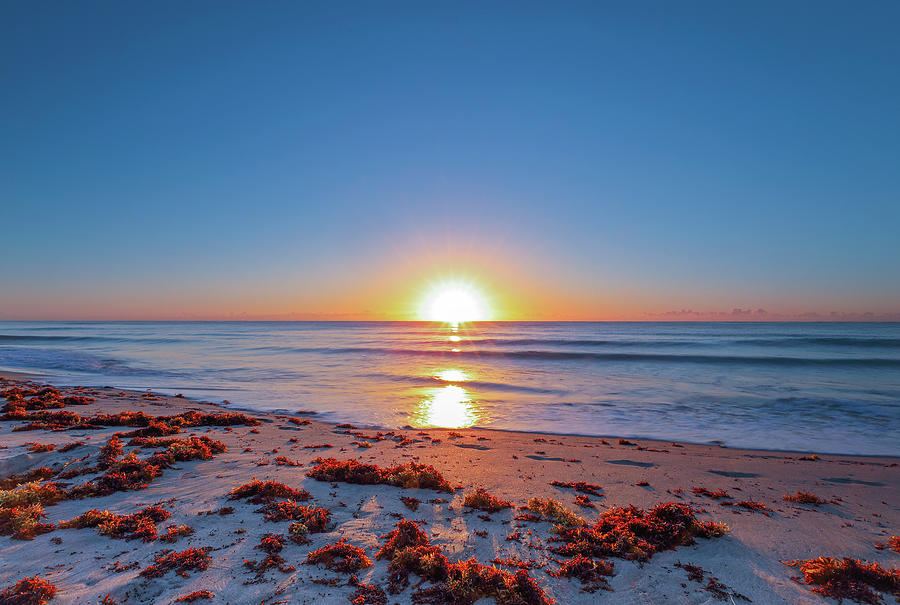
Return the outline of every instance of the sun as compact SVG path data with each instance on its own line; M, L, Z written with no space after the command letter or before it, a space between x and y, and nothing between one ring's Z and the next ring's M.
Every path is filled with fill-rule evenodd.
M468 284L460 282L440 283L432 289L425 298L421 314L422 319L429 321L438 321L453 324L476 321L484 321L488 319L489 313L484 298L475 288Z

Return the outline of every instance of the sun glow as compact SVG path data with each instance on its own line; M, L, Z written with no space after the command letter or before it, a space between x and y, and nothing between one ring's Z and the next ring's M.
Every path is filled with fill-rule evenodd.
M487 320L489 313L484 299L478 291L468 284L455 282L457 283L443 283L433 288L426 297L421 313L422 319L430 321L438 321L455 325L466 322Z

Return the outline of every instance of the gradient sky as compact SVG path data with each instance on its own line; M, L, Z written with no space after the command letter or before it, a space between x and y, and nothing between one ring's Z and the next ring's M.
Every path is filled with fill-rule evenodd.
M750 317L787 318L806 312L900 317L900 10L898 2L597 2L575 3L393 2L3 2L0 14L0 319L311 318L410 318L427 285L450 277L469 280L486 292L503 318L580 319L730 317L734 308L767 310Z

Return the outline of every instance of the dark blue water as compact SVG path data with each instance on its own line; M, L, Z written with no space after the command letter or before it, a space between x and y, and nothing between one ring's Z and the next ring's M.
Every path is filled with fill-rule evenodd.
M717 440L733 446L900 456L900 323L614 323L506 322L470 324L455 328L435 323L379 322L147 322L78 323L0 322L0 367L43 372L49 380L64 383L149 388L257 409L316 410L326 418L382 426L476 426L562 433L648 437L704 443Z

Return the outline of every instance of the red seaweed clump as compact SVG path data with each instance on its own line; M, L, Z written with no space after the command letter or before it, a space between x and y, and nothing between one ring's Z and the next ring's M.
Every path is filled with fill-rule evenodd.
M570 482L552 481L550 484L557 487L570 488L582 493L597 496L603 496L604 494L598 491L603 487L595 484L590 484L582 481L574 482Z
M255 512L263 512L265 520L270 522L297 521L305 525L309 533L320 533L325 531L330 521L331 510L314 505L308 506L298 504L290 500L286 501L272 502L267 504Z
M748 510L759 511L767 512L773 510L763 503L757 501L747 500L735 502L723 502L722 505L731 505L743 508Z
M26 444L29 451L36 453L46 453L54 450L56 445L52 443L48 444L44 444L33 442Z
M325 546L308 554L305 563L311 565L323 565L327 568L335 571L347 573L354 573L364 568L372 566L372 562L361 548L348 543L343 538L338 542Z
M349 584L357 589L355 593L349 598L352 605L387 605L387 597L382 589L375 585L369 585L360 583L355 577L351 577Z
M409 576L413 574L434 584L430 587L417 589L412 596L413 603L421 604L469 605L483 598L494 598L499 605L548 605L552 603L524 568L514 574L481 564L473 559L451 564L439 547L431 545L429 538L416 523L408 520L401 520L393 531L382 537L385 541L375 558L390 559L388 587L390 593L398 593L409 585Z
M3 590L0 594L0 605L44 605L56 595L57 587L37 576L23 578L14 585Z
M318 458L312 462L317 465L306 474L310 477L322 481L372 485L381 484L404 488L419 488L452 493L453 488L433 466L412 462L383 469L373 464L364 464L355 459L340 461L333 458Z
M35 536L53 531L54 525L41 522L46 516L42 504L36 503L31 505L6 507L0 508L0 536L10 535L14 539L29 541L33 540Z
M267 554L272 555L279 553L284 548L284 537L274 534L265 534L261 540L260 544L254 547L255 549L259 549Z
M411 547L424 546L431 546L430 541L426 534L422 531L416 522L404 519L398 522L395 529L381 538L386 541L376 555L376 559L392 559L400 550Z
M138 446L143 448L156 447L164 447L167 449L160 454L173 462L177 461L206 460L212 459L216 455L226 451L226 446L220 441L212 439L206 436L197 437L164 439L151 437L135 437L127 443L131 446Z
M58 527L62 529L76 529L96 527L99 534L116 539L123 539L127 540L140 539L146 542L156 540L158 536L156 524L165 520L170 516L169 512L157 506L150 506L129 515L119 515L106 510L92 509L68 521L61 522Z
M875 591L892 594L900 600L900 569L884 569L876 563L868 563L850 558L819 557L811 560L799 560L784 562L789 566L798 568L804 577L796 579L813 587L812 591L838 600L847 599L860 603L876 605L883 601Z
M70 489L67 493L67 499L79 499L89 497L107 496L120 491L136 490L145 488L149 483L162 474L162 469L168 466L168 460L154 456L144 460L139 460L134 452L130 452L126 456L110 465L105 474L81 485Z
M201 590L199 591L195 591L180 597L175 600L177 602L192 602L203 599L212 599L215 595L211 591L207 590Z
M55 476L57 472L47 467L40 467L23 473L10 475L0 480L0 490L7 490L15 488L23 484L32 482L45 480Z
M714 491L709 490L704 487L700 487L698 488L694 488L693 492L698 495L705 496L717 500L721 499L730 498L731 496L727 491L723 489L719 489Z
M564 544L550 549L558 554L569 556L582 555L588 557L601 558L611 556L628 560L647 561L654 553L694 543L696 537L707 538L722 536L727 530L727 525L710 522L702 522L696 519L694 509L686 505L671 502L660 504L647 511L632 506L612 508L604 512L593 526L578 525L574 526L556 526L558 536L554 540Z
M512 502L498 498L489 493L484 488L478 488L476 492L465 495L463 502L463 506L491 513L510 508L513 506Z
M194 528L184 524L179 526L173 525L169 525L165 534L159 537L160 542L173 543L182 537L190 536L194 534Z
M189 571L204 571L209 568L211 560L208 554L209 547L202 548L189 548L179 552L165 551L158 556L153 563L140 572L141 576L153 578L161 577L170 571L175 571L176 574L187 577Z
M413 602L422 605L471 605L482 598L493 598L498 605L551 605L555 602L548 598L534 579L523 569L510 573L491 566L486 566L473 559L450 564L447 570L447 579L431 587L418 589L413 595Z
M810 504L816 506L827 503L827 501L809 492L799 491L799 489L795 495L787 494L783 497L784 501L787 501L804 504Z
M308 491L302 489L298 490L279 482L269 480L265 481L260 481L254 478L250 482L231 490L229 499L233 500L237 499L248 498L248 502L257 504L261 504L270 502L276 498L287 498L297 501L306 501L312 498Z
M118 436L112 436L101 449L98 455L98 467L102 469L107 469L124 453L122 441Z
M613 571L614 567L612 563L605 561L597 560L581 555L577 555L571 559L562 563L558 569L550 571L549 574L555 577L577 578L583 585L582 592L594 593L599 589L612 590L606 578L614 575Z

